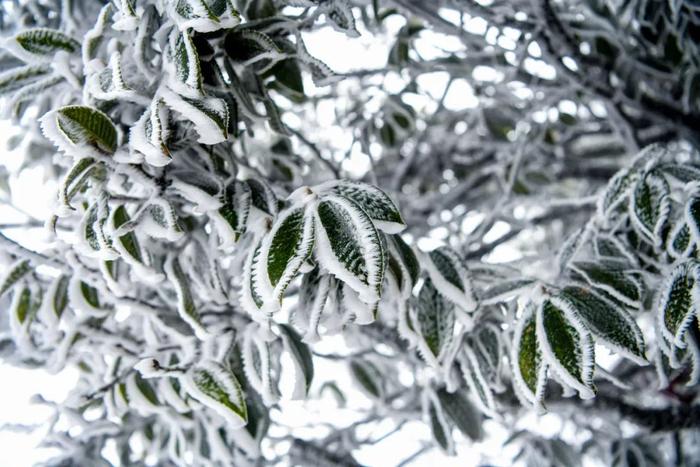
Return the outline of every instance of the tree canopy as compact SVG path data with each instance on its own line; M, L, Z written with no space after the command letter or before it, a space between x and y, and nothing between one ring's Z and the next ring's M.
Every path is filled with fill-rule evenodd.
M700 323L700 4L695 0L195 0L13 0L0 3L0 106L19 132L7 140L7 154L21 154L21 163L0 160L0 204L23 221L0 223L0 358L13 365L54 372L77 367L80 379L65 401L45 402L54 410L43 445L59 449L47 465L298 465L305 466L416 465L437 451L466 465L694 465L700 460ZM16 187L27 171L38 171L56 199L46 220L23 211ZM312 51L329 36L348 68L336 71ZM560 424L560 433L545 433L536 425L546 416Z

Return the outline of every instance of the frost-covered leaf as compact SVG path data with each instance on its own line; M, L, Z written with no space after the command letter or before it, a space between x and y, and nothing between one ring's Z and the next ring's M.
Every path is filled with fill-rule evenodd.
M585 325L597 339L613 350L642 365L647 363L645 355L645 346L643 336L633 317L624 309L585 288L577 286L567 286L552 300L560 308L570 307L575 315L579 317Z
M169 14L174 20L180 30L185 31L191 28L198 32L204 33L216 31L220 29L228 29L232 28L240 23L240 16L230 0L175 0L168 3Z
M587 331L567 316L565 310L561 309L549 299L545 299L538 308L536 319L536 331L538 343L544 359L551 370L568 385L576 389L582 398L591 398L594 394L592 383L592 376L594 364L594 354L593 343Z
M314 242L314 232L313 209L293 208L280 214L268 235L263 243L261 252L269 282L273 289L271 296L264 298L265 306L269 312L276 310L279 306L285 291L291 280L295 277L303 263L310 256Z
M622 242L614 236L604 235L597 235L594 240L594 249L597 256L602 259L620 261L633 266L637 261L633 252Z
M351 37L357 37L360 35L355 26L355 20L349 3L345 0L332 0L323 4L323 10L334 29L344 33Z
M464 390L458 390L452 393L448 392L444 389L440 389L437 393L438 399L443 411L447 417L456 427L462 433L473 441L478 441L482 439L484 434L482 423L482 418L479 412L472 404Z
M14 55L23 60L30 62L49 62L53 60L57 52L73 53L80 50L81 44L71 37L57 30L42 28L35 28L33 29L26 29L12 37L7 38L2 45Z
M294 322L305 329L303 340L310 343L316 342L320 339L318 328L322 318L323 313L326 308L328 298L331 286L331 279L329 275L321 273L320 269L317 267L305 274L302 279L299 296L299 305L295 311L293 318Z
M105 260L113 260L119 256L113 247L112 241L106 236L105 229L109 214L106 196L100 196L96 202L89 206L84 215L79 226L79 233L83 252L89 256L101 258Z
M600 214L607 218L613 210L614 210L627 200L635 183L639 178L638 173L632 169L625 168L616 173L609 182L603 195L599 200L598 209Z
M162 198L153 198L143 212L139 219L138 226L138 230L154 238L163 238L172 241L176 241L183 237L184 232L173 207L168 201Z
M445 355L453 339L455 320L454 304L446 299L436 288L430 279L426 279L420 291L415 313L415 323L419 337L418 347L425 360L438 368L439 362Z
M471 347L465 344L462 348L462 353L459 360L461 370L469 388L471 394L473 395L479 409L486 414L492 416L496 416L496 408L492 390L489 385L484 375L483 369L476 355Z
M101 305L98 289L81 280L78 276L75 275L70 277L68 288L68 296L70 305L77 314L81 314L92 317L103 318L109 313L109 309Z
M18 260L9 266L0 280L0 298L24 277L32 269L29 260Z
M39 79L44 77L50 72L50 68L45 65L30 65L26 66L22 66L10 69L1 73L0 74L0 96L14 92L30 84L34 83Z
M327 64L311 55L307 50L299 35L297 38L297 58L307 69L311 74L313 82L317 87L327 86L332 84L341 79L341 77L333 72Z
M264 299L272 294L272 288L264 268L264 260L261 251L264 238L261 238L254 243L249 250L247 258L243 270L241 292L241 303L244 309L255 318L260 319L259 312L264 303Z
M229 183L224 190L222 206L216 211L210 211L208 214L216 229L220 242L220 247L225 249L232 247L246 230L251 206L252 195L252 191L247 183L236 180Z
M93 158L85 157L76 160L62 180L59 192L60 213L66 214L76 209L71 206L71 201L75 194L80 191L91 174L97 166L97 162Z
M470 312L474 311L479 303L474 292L471 278L465 262L457 252L448 247L440 247L428 253L428 257L424 264L429 275L437 290L455 304L465 311Z
M216 144L224 141L228 138L229 110L225 101L215 97L188 97L180 95L166 88L162 88L162 97L167 106L179 113L184 118L192 122L199 137L197 141L203 144L210 145Z
M692 196L687 202L685 210L685 221L690 233L692 237L692 241L697 244L700 243L700 196ZM677 245L679 251L685 251L686 248L682 248L684 241L681 244ZM682 239L677 240L674 238L675 242Z
M54 143L62 150L70 155L77 156L82 156L85 148L97 148L101 153L113 154L117 148L117 129L109 117L99 110L89 107L73 105L64 107L46 114L41 119L41 125L44 135Z
M200 315L190 287L190 280L182 269L177 255L170 255L167 259L164 267L166 275L171 282L177 294L178 303L177 310L180 317L188 324L192 327L197 337L204 340L208 334L201 321Z
M497 283L486 289L481 295L481 301L482 305L493 304L510 300L518 296L523 292L531 289L535 280L531 279L512 279Z
M245 329L241 353L246 380L254 390L260 394L265 404L270 405L276 403L279 398L279 392L274 380L272 356L266 334L267 330L258 326L257 324L252 323ZM263 326L268 326L268 324L263 324Z
M136 235L133 231L130 231L116 237L112 243L113 248L118 251L122 259L131 266L140 278L151 283L157 283L163 280L163 276L152 269L149 265L150 260L147 254L142 248ZM125 207L122 205L114 209L111 216L111 226L113 231L116 231L131 220Z
M311 353L308 347L294 329L290 325L280 324L279 327L285 348L292 358L296 369L295 380L295 387L293 395L293 399L304 399L308 393L314 376L314 368Z
M440 449L446 454L450 456L455 454L454 447L454 441L452 437L451 428L446 419L445 413L439 402L438 398L431 389L426 389L423 394L422 401L424 417L430 428L433 439Z
M659 289L657 310L660 329L665 339L679 347L685 348L684 337L694 318L697 314L698 284L700 277L700 268L695 261L687 261L676 266L665 280Z
M420 265L414 252L408 244L402 239L400 235L393 235L388 237L390 242L395 249L397 256L401 261L407 270L411 284L411 288L417 284L420 273Z
M241 386L233 373L222 365L214 361L206 360L190 368L185 375L180 378L183 387L189 395L222 416L228 423L231 428L238 428L243 426L248 422L247 408Z
M174 90L179 91L191 97L197 97L203 94L203 81L199 55L192 40L188 32L184 32L178 36L173 48L173 62L175 69L175 75L176 81L173 85Z
M533 304L528 304L517 323L513 340L511 361L512 367L514 387L517 396L524 402L537 405L542 401L544 394L547 367L542 357L538 342L535 310Z
M120 53L115 51L112 54L108 65L101 69L95 64L94 69L88 76L86 80L86 91L90 93L95 99L107 101L122 100L138 103L142 103L142 98L127 84L122 67L122 58Z
M219 181L214 177L208 173L203 171L177 171L173 173L173 179L171 183L171 188L188 200L195 204L195 212L202 213L218 209L222 206L221 195L222 187Z
M652 171L637 181L633 193L630 208L630 215L637 229L650 240L659 245L662 241L662 231L668 217L670 209L670 200L669 196L670 190L668 183L662 175Z
M380 299L385 266L385 252L379 235L370 218L356 203L345 198L334 195L328 195L318 203L315 215L316 225L316 256L320 265L358 293L361 300L367 303L375 303Z
M38 312L40 320L52 328L57 325L63 314L68 304L68 287L69 281L68 277L64 275L60 275L52 281L47 290L42 301L41 307Z
M279 200L274 192L267 182L261 179L253 178L248 178L245 182L249 186L251 193L251 199L252 207L256 208L261 213L275 217L279 210Z
M322 193L332 193L346 198L354 202L361 207L372 220L375 226L379 229L387 233L394 234L403 230L406 226L397 207L388 196L381 190L369 184L358 182L352 182L341 180L335 180L320 185L315 189Z
M144 156L147 163L158 167L166 165L172 161L172 157L169 150L166 145L169 134L169 119L167 110L161 99L154 99L139 119L130 129L129 148L132 152L140 153Z
M237 62L245 62L249 63L265 59L278 60L281 56L281 51L277 44L267 35L259 31L248 29L241 29L229 32L226 37L225 44L225 48L228 56L233 60Z
M366 393L376 399L382 399L384 396L384 387L382 374L375 364L365 359L353 359L350 363L351 374L354 382Z
M616 299L633 308L638 308L642 297L643 286L639 277L628 272L618 263L609 261L589 262L580 261L572 264L571 268L593 286L609 294Z

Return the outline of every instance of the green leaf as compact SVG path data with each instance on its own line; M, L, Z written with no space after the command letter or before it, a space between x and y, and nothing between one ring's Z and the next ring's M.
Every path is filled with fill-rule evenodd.
M525 308L523 314L518 321L513 341L511 362L512 366L514 388L517 396L524 402L536 405L540 404L544 394L547 367L542 357L538 342L534 306L530 303Z
M652 171L636 182L634 190L630 210L631 217L637 230L657 245L662 244L662 237L663 229L667 221L670 209L670 189L668 183L665 178L656 172Z
M265 297L269 297L272 292L272 288L266 276L264 269L264 261L261 253L264 236L254 244L250 249L243 269L241 299L241 304L246 311L254 316L259 312L264 303Z
M228 33L224 43L224 47L228 56L233 60L237 62L248 62L260 56L270 59L276 60L281 55L281 51L277 44L268 36L262 32L250 29L239 29Z
M8 267L7 271L0 280L0 298L24 277L24 276L32 270L29 260L19 260Z
M424 359L435 367L439 367L439 362L445 355L453 339L455 320L454 304L444 298L435 287L430 279L426 279L419 294L414 322L419 336L418 348Z
M587 289L576 286L567 286L552 300L560 308L569 307L583 322L596 338L610 348L637 363L643 365L648 363L645 356L645 346L643 336L633 317L627 311Z
M454 449L454 441L451 433L451 429L446 420L444 411L440 405L437 396L430 390L426 390L423 397L423 406L424 416L428 423L434 441L441 449L444 453L451 456L455 454Z
M372 220L376 228L390 234L395 234L405 229L406 226L399 211L388 195L378 188L368 184L359 182L350 182L342 180L335 180L320 185L315 189L322 193L332 193L346 198L354 202L361 207Z
M45 65L31 65L27 66L22 66L8 70L0 74L0 96L8 94L18 90L30 84L35 82L40 78L44 77L50 72L50 68Z
M270 186L267 182L261 179L251 178L245 181L248 185L251 191L251 200L252 206L256 208L263 213L274 217L277 215L279 208L279 200Z
M174 50L174 57L175 73L179 82L185 86L184 90L187 92L193 92L198 96L203 94L202 74L199 56L191 37L186 31L178 37Z
M700 274L700 266L694 261L687 261L676 266L672 271L669 277L665 279L659 290L657 310L660 330L666 339L681 348L685 348L684 337L697 313L698 285Z
M28 61L51 61L57 52L61 51L69 53L73 53L80 50L80 43L69 36L57 30L42 28L25 29L13 37L7 39L4 45L11 53L21 59Z
M165 271L167 276L172 283L177 294L178 300L177 310L180 317L189 325L193 328L196 336L203 340L209 335L203 325L189 285L189 280L181 267L177 255L170 255L165 262Z
M191 367L181 378L182 385L189 395L222 416L228 422L228 426L232 429L242 427L248 422L247 408L241 386L232 372L217 362L207 360Z
M380 297L385 268L385 253L380 237L370 218L356 203L335 195L327 195L317 206L315 215L316 223L316 256L320 265L359 294L361 300L366 303L376 303Z
M296 370L294 393L292 399L304 399L308 394L314 375L314 368L311 353L307 345L303 343L300 336L291 326L284 324L278 324L285 348L289 352L294 362Z
M154 99L139 119L130 129L129 147L132 152L142 153L147 163L154 166L159 167L169 164L172 160L170 152L166 145L169 132L168 126L169 122L168 112L161 99Z
M491 416L496 417L496 408L493 393L484 375L484 372L476 355L469 345L464 345L462 349L463 352L459 359L460 367L468 387L470 391L473 395L479 409L484 413Z
M367 394L376 399L382 399L384 395L383 376L377 367L372 363L363 359L353 359L350 363L350 368L353 381L359 385Z
M69 278L64 275L60 275L52 281L46 293L41 305L39 312L41 321L51 328L55 329L68 304L68 292Z
M424 265L431 279L435 286L441 293L455 304L465 311L470 312L474 311L478 307L478 302L472 287L471 279L465 262L457 252L448 247L440 247L428 253L428 260Z
M87 147L95 147L102 153L113 154L117 147L117 131L115 126L107 115L94 108L76 105L63 107L55 111L49 112L41 119L42 129L45 135L55 143L59 148L72 155L81 154L78 148Z
M443 412L452 423L467 437L473 441L480 441L484 434L482 420L481 416L469 399L465 391L459 390L449 394L444 388L437 391L437 396Z
M207 33L217 31L221 29L228 29L232 28L240 23L240 16L230 0L175 0L171 14L180 31L185 31L191 28L200 33Z
M16 288L14 293L13 300L10 307L13 316L20 325L23 325L32 318L31 314L32 310L31 290L27 287Z
M85 184L89 177L97 167L97 163L93 158L85 157L76 160L61 182L61 187L59 193L59 200L61 203L61 208L65 213L76 210L71 206L71 201L75 194L80 191Z
M221 248L230 248L237 242L242 234L246 231L251 205L252 191L247 183L235 180L229 183L225 188L222 207L215 211L210 211L208 214L214 225L218 234Z
M681 218L670 232L667 245L667 250L670 256L674 258L686 257L690 255L696 244L696 236L695 238L691 236L691 231L686 222Z
M263 243L262 253L269 281L274 290L269 300L270 311L278 308L287 287L297 274L304 261L308 258L311 253L314 242L313 209L295 208L280 214L267 237L267 241Z
M639 277L628 272L619 263L610 261L588 262L581 261L571 264L572 270L584 277L586 281L595 287L609 294L616 299L629 306L635 308L639 308L642 295L642 283Z
M577 390L582 398L590 398L594 396L594 390L592 384L592 376L594 364L593 344L589 334L566 316L565 311L558 307L550 299L545 299L538 308L536 320L537 340L544 359L550 368L563 382Z
M400 259L408 272L411 282L411 288L417 284L420 273L420 265L415 254L409 245L402 239L400 235L393 235L388 237L395 248L397 255Z

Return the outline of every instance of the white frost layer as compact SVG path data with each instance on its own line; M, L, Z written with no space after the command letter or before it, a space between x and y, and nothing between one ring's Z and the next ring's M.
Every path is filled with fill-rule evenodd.
M209 145L217 144L226 140L226 129L218 126L212 119L197 108L185 101L181 96L167 88L161 88L163 98L168 106L194 123L196 131L199 135L198 142ZM215 98L201 98L200 101L214 112L225 117L226 122L228 119L228 110L225 103L221 99Z

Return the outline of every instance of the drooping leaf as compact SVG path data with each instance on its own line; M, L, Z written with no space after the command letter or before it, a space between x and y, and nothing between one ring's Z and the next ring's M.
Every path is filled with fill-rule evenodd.
M131 151L143 154L147 163L158 167L166 165L172 161L172 157L169 150L166 145L169 135L168 118L168 112L161 99L154 99L139 119L130 129L129 148Z
M61 204L62 212L71 211L75 210L70 203L72 199L78 191L80 191L91 174L97 166L97 162L93 158L85 157L76 160L61 182L61 187L59 191L59 200Z
M449 394L444 388L437 391L437 396L443 411L451 422L467 437L474 441L478 441L482 439L484 434L482 423L482 418L478 411L473 405L469 399L465 391L459 390Z
M333 27L339 31L344 33L351 37L358 37L359 33L355 26L355 20L349 3L345 0L332 0L323 4L325 14Z
M398 256L408 272L411 284L411 288L417 284L420 273L420 265L415 254L409 245L402 239L400 235L389 236Z
M6 272L5 272L0 280L0 298L23 278L28 273L31 271L30 261L22 259L15 262L8 267Z
M455 304L465 311L470 312L474 311L479 303L474 292L471 279L465 262L457 252L448 247L440 247L428 253L428 260L424 265L434 285L441 293Z
M669 199L670 189L668 183L662 175L652 171L642 178L638 180L633 191L632 200L630 207L630 214L636 228L645 236L655 244L660 245L662 241L662 232L668 217L670 209L670 203Z
M422 401L423 407L424 417L430 428L433 439L440 449L447 455L454 455L454 441L452 437L451 429L447 422L443 408L440 405L437 397L431 389L426 389L423 395Z
M606 217L613 211L628 199L633 187L639 176L637 172L631 169L625 168L616 173L610 180L603 196L600 198L598 208L600 214Z
M568 307L572 308L574 313L581 318L586 327L593 333L595 337L613 350L640 364L646 364L644 338L633 317L625 310L611 302L599 296L592 291L578 286L567 286L552 300L560 308Z
M252 206L256 208L263 213L275 217L279 210L279 200L270 186L264 180L255 178L250 178L245 181L248 185L251 191L251 200Z
M65 310L68 304L68 287L69 281L68 277L64 275L60 275L52 281L46 292L39 311L39 317L44 323L53 328L57 325Z
M279 327L285 348L292 357L296 369L294 394L291 396L295 399L302 399L306 397L310 388L314 374L314 368L310 350L297 333L290 325L280 324Z
M188 394L223 417L228 423L230 428L238 428L243 426L248 422L247 408L241 386L233 373L222 365L214 361L208 360L192 366L180 380Z
M294 322L301 326L305 331L303 339L305 342L312 343L320 339L318 328L321 321L323 312L326 308L328 296L329 296L331 279L329 275L325 274L321 274L320 269L317 267L304 275L301 283L299 297L299 305L295 311L293 318Z
M568 385L576 389L582 398L591 398L594 394L592 383L593 364L594 358L592 340L586 330L577 325L576 321L570 320L566 315L565 311L558 307L550 299L545 299L538 308L536 319L537 340L544 359L551 370Z
M521 293L527 290L530 290L534 282L534 279L513 279L496 283L484 291L481 295L481 303L485 305L508 301L516 297Z
M194 299L189 283L189 279L183 270L176 255L170 255L167 259L164 267L166 274L176 291L178 300L177 310L179 315L187 324L191 326L197 336L201 339L205 339L208 334L201 321L200 315L196 305Z
M517 324L513 342L511 360L512 366L514 387L516 394L524 402L536 405L540 403L544 395L547 367L538 344L536 317L533 304L529 304L525 309Z
M350 363L350 368L353 379L354 382L369 395L377 399L382 399L384 396L383 376L377 367L370 361L363 359L353 359Z
M247 183L235 180L229 183L224 192L223 197L223 205L216 211L211 211L207 214L213 222L219 237L221 248L229 248L235 244L246 230L251 205L252 193L250 187Z
M199 55L191 38L187 32L183 32L178 37L173 50L173 62L175 69L175 74L176 82L172 84L176 91L181 91L191 97L197 97L203 95L203 81Z
M492 389L490 387L484 375L483 369L476 355L471 347L465 344L462 349L462 353L459 359L460 367L470 391L473 395L479 409L486 414L492 416L496 416L496 407Z
M415 322L420 340L418 345L424 358L435 366L439 366L439 362L445 355L453 339L455 320L454 304L447 300L443 296L435 287L430 279L426 279L419 294L415 316Z
M243 368L247 383L261 395L264 402L268 405L276 403L279 398L279 392L274 380L272 355L270 349L270 344L264 339L259 326L252 322L245 330L241 350L241 354L243 361ZM264 327L269 324L263 324Z
M380 237L371 220L357 204L345 198L329 194L319 203L315 214L316 226L316 256L320 265L358 293L361 300L367 303L375 303L380 299L385 266L385 253Z
M271 311L278 308L285 291L291 280L295 277L303 263L311 253L314 242L313 210L309 209L295 208L280 214L263 244L262 253L269 281L273 289L272 297L265 300Z
M692 260L677 265L663 282L659 290L657 311L660 328L664 337L670 342L681 348L685 347L684 336L697 313L696 303L698 294L697 290L700 277L700 267Z
M398 209L389 197L381 190L369 184L358 182L350 182L342 180L336 180L319 185L316 189L320 192L332 193L346 198L354 202L361 207L372 220L375 226L379 229L391 234L397 233L401 231L406 227Z

